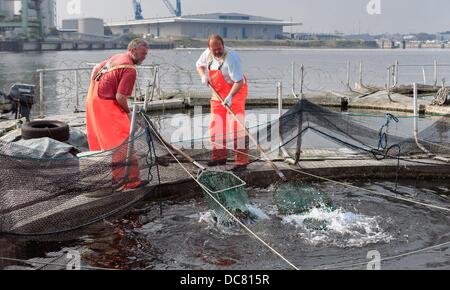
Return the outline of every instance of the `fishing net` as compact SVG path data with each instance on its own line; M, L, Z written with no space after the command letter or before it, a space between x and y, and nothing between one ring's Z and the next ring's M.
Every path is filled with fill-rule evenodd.
M378 111L360 113L341 112L339 108L331 109L322 107L305 98L292 107L278 119L274 121L252 123L248 121L247 125L251 133L272 159L282 160L286 157L280 149L284 150L291 159L301 166L303 161L322 161L323 173L317 173L326 178L328 173L327 167L329 161L342 160L342 166L351 166L352 160L362 161L360 165L371 160L393 160L389 164L395 164L398 176L400 168L400 161L409 161L401 164L402 169L407 171L410 166L427 165L437 165L433 157L450 157L450 118L443 116L423 116L418 118L402 113L385 113ZM274 202L281 214L299 214L316 207L324 207L332 209L328 193L322 192L316 187L306 182L299 182L295 181L279 182L274 191ZM209 161L211 153L207 137L207 131L202 133L199 138L179 140L177 145L185 147L191 156L198 161ZM251 163L265 161L259 152L255 149L255 145L251 143L249 154ZM235 153L232 140L228 138L227 143L229 162L233 157ZM417 121L418 130L417 139L413 134L414 121ZM179 128L167 126L166 131L176 130ZM445 167L449 164L439 162L440 166ZM247 120L253 119L248 113ZM239 205L244 208L245 201ZM226 184L218 188L227 188ZM258 186L255 182L252 186Z
M196 181L202 189L209 208L215 219L218 223L225 225L231 225L238 219L242 221L254 219L249 208L250 202L245 189L246 183L232 172L224 171L214 171L208 170L194 160L188 155L175 148L163 138L150 120L146 117L144 118L155 135L166 147L172 154L177 153L184 156L185 160L198 167L198 172Z
M307 149L311 144L302 137L308 133L315 135L315 141L319 136L333 143L334 148L345 148L359 154L364 154L378 159L391 158L405 158L419 155L450 156L450 121L448 117L436 117L428 122L423 122L419 118L419 131L416 139L413 133L413 127L414 117L400 119L390 112L384 116L359 115L332 111L314 104L305 98L292 108L271 126L278 126L283 147L290 149L295 149L295 154L301 154L301 149Z
M290 182L282 183L275 193L274 197L276 205L280 214L285 215L302 214L314 208L319 208L332 209L332 202L329 196L318 189L317 188L300 181L292 181Z
M249 208L250 202L245 189L246 183L231 172L219 171L206 171L201 173L197 179L202 184L204 196L207 202L209 207L218 223L226 225L233 224L234 221L228 213L219 204L223 205L229 212L242 221L249 220L254 218Z
M141 179L151 181L144 189L128 192L119 192L113 182L113 168L129 166L126 156L130 144L126 142L113 150L103 152L82 154L71 158L35 158L29 156L39 156L34 150L14 142L0 141L0 232L23 235L46 235L74 230L104 219L114 214L124 212L135 203L146 197L157 195L160 184L194 183L192 177L199 169L179 156L175 160L147 126L144 118L138 116L139 128L132 143L132 151L138 166ZM419 132L416 139L413 133L414 117L378 114L373 116L329 110L314 104L306 99L293 106L279 119L255 125L250 124L250 130L271 158L281 160L280 149L285 150L289 156L301 165L304 160L324 160L325 165L328 157L333 158L366 160L375 159L409 160L402 164L402 168L407 170L409 165L429 165L433 156L450 158L450 122L448 117L428 117L419 119ZM240 218L251 218L250 203L243 184L234 176L223 172L217 173L208 169L198 179L229 210ZM291 181L279 184L275 191L275 202L281 214L300 213L319 206L330 206L327 194L306 182ZM208 146L208 137L182 140L183 145L166 137L168 141L200 162L210 160L211 150ZM226 223L232 218L206 194L207 203L218 219ZM249 153L251 163L265 161L251 143ZM160 124L156 124L159 131L165 134L172 131ZM229 146L229 162L235 152ZM251 186L259 186L254 177ZM440 163L444 169L449 163ZM319 174L326 177L327 171Z
M131 142L126 142L112 150L100 152L78 152L75 147L69 156L57 157L44 156L37 149L21 145L17 142L0 141L0 233L4 233L20 235L45 235L63 233L81 228L109 217L115 214L123 213L131 206L146 197L154 197L157 193L157 186L162 182L168 183L175 182L180 179L187 179L188 175L181 170L168 169L166 162L167 152L163 146L156 140L141 118L137 118L140 126ZM136 166L138 170L140 179L150 181L147 186L133 190L122 191L121 184L126 183L125 174L127 166ZM129 158L128 147L132 147L131 158Z

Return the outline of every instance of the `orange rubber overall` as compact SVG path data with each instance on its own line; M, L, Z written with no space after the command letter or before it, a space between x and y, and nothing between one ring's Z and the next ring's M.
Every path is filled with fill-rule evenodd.
M127 180L125 180L125 176L127 157L127 145L120 146L129 139L131 123L127 113L119 105L115 99L103 99L99 97L98 90L100 80L92 79L90 85L86 103L86 121L88 142L90 151L98 151L113 150L112 161L112 181L113 185L125 182L124 188L133 188L139 185L140 181L138 163L137 158L133 152L130 166Z
M211 102L211 112L210 135L213 148L212 153L212 160L220 160L227 159L228 153L227 148L232 148L236 150L235 161L236 165L245 165L249 163L248 152L248 143L245 132L234 118L227 110L219 99L213 95ZM228 83L220 70L209 70L209 77L210 83L223 100L227 97L234 85ZM237 94L233 97L232 102L231 109L242 122L245 123L245 104L248 93L248 84L244 77L244 84ZM232 142L232 146L227 146L227 142Z

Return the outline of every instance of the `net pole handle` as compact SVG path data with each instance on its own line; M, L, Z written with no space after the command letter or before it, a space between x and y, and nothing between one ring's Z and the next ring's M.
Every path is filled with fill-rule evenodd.
M130 129L128 146L127 151L126 167L125 171L125 175L124 177L126 181L128 181L130 170L132 156L133 152L132 152L134 144L134 140L136 128L136 117L138 109L137 103L133 105L132 117L130 121L131 122Z
M264 150L259 144L257 140L254 137L249 131L247 127L245 125L237 116L228 105L224 104L222 105L224 105L227 110L239 124L255 145L258 150L263 156L266 160L276 172L280 178L284 181L288 181L286 177L282 172L269 158ZM224 100L211 84L212 83L208 83L209 86L218 99L223 103L225 101Z

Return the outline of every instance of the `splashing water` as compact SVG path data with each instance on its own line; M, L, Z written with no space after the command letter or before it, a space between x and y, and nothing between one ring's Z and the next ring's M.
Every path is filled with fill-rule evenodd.
M208 211L200 213L198 222L206 224L209 229L217 229L222 233L234 235L235 234L242 234L238 225L235 221L229 223L223 224L225 223L220 222L213 209ZM247 209L251 214L252 218L250 219L241 220L245 225L250 225L262 220L269 220L270 218L264 211L259 208L255 206L250 204L246 204Z
M374 244L382 242L388 243L395 238L387 232L380 226L384 222L381 217L371 217L346 211L341 208L330 210L322 208L315 208L305 214L284 216L282 224L294 224L299 231L298 235L309 244L316 246L325 244L332 245L342 248L353 247L362 247L369 244Z

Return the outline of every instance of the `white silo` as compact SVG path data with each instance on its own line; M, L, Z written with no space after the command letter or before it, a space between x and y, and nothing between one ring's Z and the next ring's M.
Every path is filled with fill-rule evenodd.
M104 24L103 19L95 18L80 18L78 22L78 32L81 33L86 34L103 36L104 34Z

